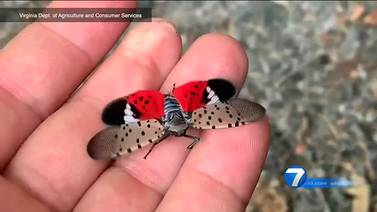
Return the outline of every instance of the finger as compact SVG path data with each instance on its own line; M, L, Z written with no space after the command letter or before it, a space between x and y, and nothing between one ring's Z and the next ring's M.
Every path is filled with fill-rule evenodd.
M102 211L106 210L111 211L122 209L129 211L153 211L157 206L176 175L188 152L185 147L192 141L186 138L169 138L158 145L148 157L147 160L142 159L148 150L147 147L120 159L101 176L89 190L77 206L77 211ZM170 74L162 87L162 91L166 93L170 91L173 87L173 83L181 84L193 80L206 80L212 78L219 77L232 80L235 85L239 88L245 77L247 70L247 58L238 42L226 36L215 34L209 34L201 37L195 41Z
M0 92L4 94L0 96L0 102L4 102L4 110L0 110L0 117L10 121L0 123L0 129L5 129L7 133L0 133L0 140L5 142L0 142L0 170L4 167L19 146L39 123L62 104L112 46L126 26L126 23L45 23L40 22L29 25L21 32L0 52ZM84 7L107 6L129 7L134 6L134 2L127 1L119 2L108 1L104 2L82 2L62 1L52 3L52 7L58 5L64 7L80 6ZM6 111L13 111L17 118ZM98 42L102 45L92 45Z
M112 100L140 89L158 89L180 56L181 44L179 37L171 24L163 21L142 23L128 34L122 44L104 63L72 99L40 126L24 144L10 164L6 172L8 178L26 187L34 194L53 208L65 211L71 210L83 193L105 168L106 164L91 159L87 154L86 146L90 138L104 126L100 119L100 113L106 104Z
M49 211L49 209L39 202L32 197L23 190L17 186L12 184L2 177L0 175L0 211L13 212L20 212L27 211L34 212L32 211L39 212Z
M162 201L157 211L196 211L204 208L208 211L244 211L260 175L267 154L269 143L269 126L267 117L255 123L237 128L209 131L202 134L200 143L193 150L186 160L177 177ZM191 204L187 204L187 200L190 200Z

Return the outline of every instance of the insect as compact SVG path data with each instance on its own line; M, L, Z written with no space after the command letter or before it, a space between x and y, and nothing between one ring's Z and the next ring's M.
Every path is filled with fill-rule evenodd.
M182 136L194 140L187 148L191 150L200 139L194 136L185 133L189 127L202 130L238 127L258 120L264 116L265 110L261 105L244 99L236 98L230 98L235 95L236 91L234 87L229 81L222 79L211 79L207 81L197 81L189 82L173 89L170 94L162 94L161 92L153 90L141 90L127 96L119 98L109 103L102 112L102 121L110 126L97 133L88 143L87 150L90 157L97 160L106 159L114 159L124 154L130 153L145 146L152 144L144 159L150 154L155 146L169 136Z

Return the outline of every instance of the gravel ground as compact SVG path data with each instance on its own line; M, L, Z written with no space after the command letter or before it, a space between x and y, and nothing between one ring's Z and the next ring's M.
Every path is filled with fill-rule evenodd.
M250 61L249 75L241 95L261 103L267 108L272 126L272 144L262 177L246 211L377 211L377 87L377 2L288 2L284 1L268 2L217 2L213 1L201 2L143 2L142 6L153 6L153 16L163 17L174 22L182 36L185 48L200 35L210 32L219 32L228 34L241 41L247 51ZM285 186L282 174L287 167L293 164L304 166L311 177L347 177L359 186L346 189L325 189L297 190ZM0 25L0 46L2 46L26 24L14 24L6 23ZM43 5L47 2L21 1L0 2L0 6L28 6Z

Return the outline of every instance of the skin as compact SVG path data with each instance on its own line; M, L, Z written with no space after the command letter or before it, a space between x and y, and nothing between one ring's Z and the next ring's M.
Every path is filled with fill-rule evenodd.
M0 124L0 154L0 211L199 211L243 211L257 182L266 157L269 145L269 126L267 117L250 125L235 128L202 132L200 142L189 152L186 148L192 141L186 138L170 137L157 146L146 160L142 159L148 148L141 149L112 163L92 160L85 150L89 140L96 132L105 127L100 118L101 111L109 101L141 89L159 89L163 92L170 92L174 84L179 85L192 80L205 80L216 77L230 80L239 90L244 82L248 68L247 56L241 45L231 37L218 34L206 34L198 38L182 57L181 52L181 40L173 24L161 19L153 19L153 22L138 23L123 39L119 47L94 70L96 66L126 28L126 23L33 23L16 36L0 53L0 116L3 120ZM62 7L133 7L135 2L95 1L60 1L52 5ZM73 91L85 80L79 91Z

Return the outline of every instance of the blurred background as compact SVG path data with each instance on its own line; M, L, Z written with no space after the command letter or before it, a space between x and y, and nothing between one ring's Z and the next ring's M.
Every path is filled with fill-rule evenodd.
M181 34L185 49L200 35L210 32L218 32L227 34L239 40L247 51L250 61L249 76L241 92L241 96L257 101L267 108L272 129L272 143L261 179L246 211L377 211L377 63L377 2L343 1L321 2L261 1L205 1L201 2L143 1L140 6L153 8L152 14L173 21ZM291 165L300 165L305 168L310 177L348 178L357 186L349 188L327 189L294 189L285 185L283 174L286 168ZM0 46L2 47L24 27L27 23L0 23ZM37 7L47 5L49 1L1 1L0 7Z

